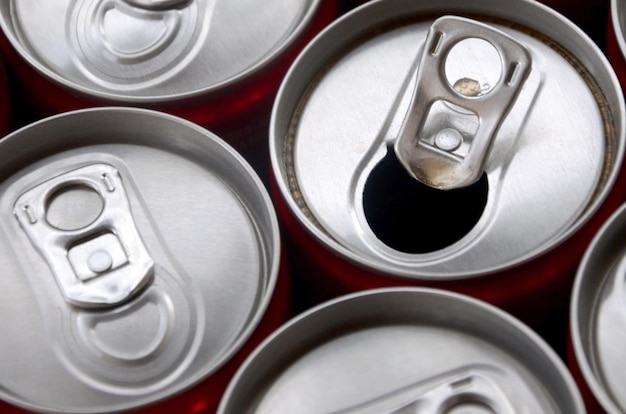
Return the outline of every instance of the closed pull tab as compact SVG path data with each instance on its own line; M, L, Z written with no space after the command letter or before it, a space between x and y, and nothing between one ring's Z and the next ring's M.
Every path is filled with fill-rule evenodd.
M449 189L465 187L477 181L483 172L490 148L500 126L513 105L531 71L531 57L526 47L508 35L485 24L464 18L447 16L434 21L429 31L418 68L416 84L413 98L394 146L397 157L411 176L425 184L438 189Z
M39 184L19 196L14 205L14 214L33 244L46 260L66 301L73 305L87 308L108 307L123 303L148 283L153 274L154 263L143 243L133 220L127 195L118 170L108 164L93 164L66 173Z

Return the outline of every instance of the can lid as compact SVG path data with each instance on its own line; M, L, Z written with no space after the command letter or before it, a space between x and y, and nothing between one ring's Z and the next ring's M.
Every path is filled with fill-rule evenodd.
M624 284L626 277L626 205L624 205L607 221L591 243L580 265L573 289L570 314L571 333L576 359L586 381L596 398L608 412L626 412L626 397L623 392L626 381L626 374L622 368L626 351L626 318L624 302L625 297Z
M216 91L240 81L259 71L293 43L310 21L320 0L281 1L277 0L94 0L62 1L10 0L0 4L0 24L13 45L29 63L47 76L64 85L92 96L129 102L161 101L184 98Z
M438 290L402 288L367 291L344 297L321 305L292 320L261 345L247 360L233 379L220 405L219 413L311 413L328 412L355 413L406 413L413 412L446 413L507 413L530 412L555 413L584 413L584 405L572 378L560 359L534 332L500 310L470 298Z
M336 20L304 50L285 78L274 105L270 139L272 161L279 188L300 223L322 244L353 263L387 274L418 279L459 279L502 271L536 258L575 234L597 210L611 190L621 166L625 144L624 105L617 77L599 48L576 26L537 2L511 0L505 9L497 0L483 0L474 2L389 0L369 3ZM436 19L442 16L463 16L507 35L528 50L533 66L491 143L482 174L466 191L427 191L398 166L403 158L393 147L415 146L414 128L406 128L410 140L401 144L408 109L429 111L415 123L429 140L429 149L441 159L458 159L469 154L469 140L477 133L478 117L470 108L446 102L455 84L446 80L445 64L437 62L437 73L424 80L424 90L433 86L428 82L444 83L433 99L416 98L411 108L417 77L428 49L426 38ZM473 46L457 60L455 79L462 80L468 95L507 76L506 68L492 83L474 75L471 70L490 61L483 52ZM489 68L501 69L507 59L499 51ZM465 39L463 32L446 55L446 61ZM499 42L492 39L487 47Z
M623 2L616 0L611 0L610 7L611 12L611 16L610 16L618 46L621 51L622 55L626 58L626 8Z
M0 351L0 370L6 374L0 380L0 397L26 409L59 412L105 412L142 406L171 396L211 375L237 352L259 323L271 299L278 272L280 252L277 219L263 184L241 157L216 136L187 121L147 110L102 108L69 113L37 122L6 137L0 144L0 153L8 154L0 170L0 307L7 318L0 328Z

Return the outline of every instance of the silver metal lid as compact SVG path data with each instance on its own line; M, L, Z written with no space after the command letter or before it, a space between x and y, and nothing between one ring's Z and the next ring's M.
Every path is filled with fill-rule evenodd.
M69 113L35 123L6 137L0 144L0 153L5 155L0 171L0 309L5 322L0 327L0 398L27 409L60 412L100 412L133 408L167 398L211 375L237 352L259 323L272 296L279 265L279 237L277 221L270 200L260 180L238 154L211 133L191 123L159 113L144 110L107 108Z
M571 333L576 359L586 382L596 398L608 413L626 413L626 397L623 392L626 382L626 374L623 369L623 362L626 355L626 315L624 311L624 283L626 276L626 205L624 205L607 221L591 243L580 265L573 289L570 314Z
M322 304L289 322L267 340L248 358L231 383L220 406L219 414L242 413L432 413L584 413L585 409L575 384L559 357L531 330L500 310L464 296L438 290L401 288L363 292Z
M281 1L277 0L62 0L11 0L0 3L0 25L13 45L28 62L48 77L72 89L95 97L130 102L166 101L215 92L249 77L271 62L293 43L315 14L320 0Z
M384 272L411 278L450 279L474 276L506 269L537 257L574 234L595 212L609 193L622 163L626 135L624 104L617 78L601 51L580 29L537 2L511 0L505 8L496 0L467 2L458 0L434 1L385 0L369 3L336 21L311 43L292 67L282 85L273 110L270 139L272 162L280 189L300 223L323 244L350 261ZM388 199L404 192L381 173L377 186L369 185L382 168L394 168L398 162L390 161L413 96L427 34L436 18L445 15L466 16L509 36L529 50L533 67L491 144L481 180L477 181L480 203L466 203L462 196L445 202L446 214L435 218L420 208L431 203L430 192L402 211L408 219L394 223L407 239L429 241L445 231L459 230L458 238L430 249L412 251L388 243L376 231L365 204L375 204L381 217L397 217L395 207ZM422 129L434 136L441 131L457 131L441 137L443 146L452 145L452 151L467 151L467 137L476 131L476 116L463 106L451 105L438 96L430 108ZM447 55L456 71L479 69L488 59L458 41L451 50L459 49L459 56ZM423 79L427 84L445 79L445 62L438 67L440 77ZM506 61L496 49L496 68ZM508 70L501 71L495 82L507 76ZM462 146L449 144L461 137ZM435 143L437 154L447 152ZM481 88L494 82L480 80Z

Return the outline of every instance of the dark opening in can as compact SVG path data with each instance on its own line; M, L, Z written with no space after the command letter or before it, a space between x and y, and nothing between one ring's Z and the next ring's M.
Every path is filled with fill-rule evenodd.
M625 142L624 103L615 73L596 45L568 20L535 2L509 0L505 8L500 1L427 1L385 0L369 3L340 18L310 44L287 74L275 103L270 136L277 205L293 244L305 295L315 301L362 289L411 284L453 289L503 307L535 326L559 313L565 319L573 277L581 255L602 221L624 200L626 188L621 168ZM560 325L563 343L566 324Z
M336 413L355 414L394 413L473 413L477 414L550 413L572 414L585 412L584 405L573 380L559 357L531 330L509 315L480 301L442 290L411 288L398 288L368 291L340 298L319 306L292 320L261 345L242 366L230 385L219 409L220 414Z
M169 115L141 109L107 108L78 111L48 118L13 133L0 142L0 153L4 161L0 169L0 312L4 321L0 327L0 399L28 410L51 412L103 412L143 408L148 412L214 412L225 387L240 362L265 335L285 321L289 311L285 275L279 276L281 255L277 220L267 192L248 164L218 137L190 122Z

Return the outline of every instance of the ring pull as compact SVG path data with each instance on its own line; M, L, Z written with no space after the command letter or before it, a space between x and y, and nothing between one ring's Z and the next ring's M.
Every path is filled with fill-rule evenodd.
M394 147L398 159L411 176L429 186L444 190L469 186L481 177L490 150L498 130L514 103L531 71L532 59L526 47L508 35L485 24L464 18L447 16L436 20L430 28L417 72L416 84L412 100Z
M124 303L150 282L154 272L154 263L143 242L134 223L129 201L118 170L108 164L93 164L64 173L39 184L20 195L14 205L14 214L34 246L46 260L66 301L72 305L84 308L97 308L110 307Z

